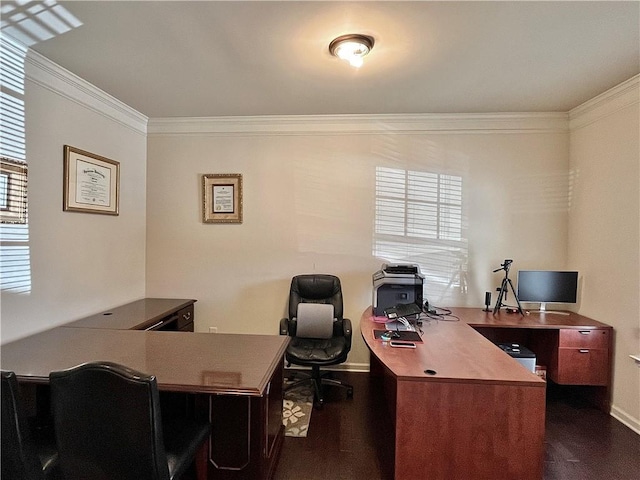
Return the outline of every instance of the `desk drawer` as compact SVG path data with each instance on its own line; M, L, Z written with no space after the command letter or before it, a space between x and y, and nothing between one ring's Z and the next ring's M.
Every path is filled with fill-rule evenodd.
M168 316L145 328L145 330L166 331L179 331L194 332L194 325L193 321L194 317L194 309L193 305L189 305L173 314Z
M605 349L609 349L609 341L610 331L607 329L587 329L583 330L571 329L561 329L559 332L559 347L592 348Z
M176 326L176 330L181 331L188 331L193 332L194 330L193 321L194 323L194 308L193 304L192 304L176 312L178 318Z
M608 384L608 349L570 348L559 348L557 369L548 373L551 379L559 384L568 385L595 385L604 386Z

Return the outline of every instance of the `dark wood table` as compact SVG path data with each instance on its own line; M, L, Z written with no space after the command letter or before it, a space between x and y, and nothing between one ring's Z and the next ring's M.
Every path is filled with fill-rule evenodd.
M100 312L72 322L65 324L66 327L146 330L161 330L194 331L194 304L197 300L191 299L144 298Z
M142 372L156 375L160 392L182 392L193 397L197 415L206 416L212 423L212 434L209 459L210 478L269 478L273 475L284 436L282 420L283 357L289 341L288 336L191 333L172 331L155 331L112 329L95 326L83 328L75 321L73 326L58 327L2 346L1 355L2 369L15 371L21 384L47 385L50 371L65 369L86 362L102 360L119 363Z
M139 371L155 375L160 389L164 391L181 391L194 393L248 395L263 395L273 374L281 365L288 338L275 335L256 335L167 332L72 328L58 327L2 346L2 369L15 371L20 382L47 383L50 371L66 369L82 363L94 361L109 361L125 365Z

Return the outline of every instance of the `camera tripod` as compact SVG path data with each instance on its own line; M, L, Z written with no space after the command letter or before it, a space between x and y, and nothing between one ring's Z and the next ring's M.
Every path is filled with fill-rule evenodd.
M493 312L494 316L503 306L507 305L503 303L503 299L506 300L507 292L509 287L510 287L516 301L518 311L522 316L524 313L512 283L508 276L510 267L513 261L514 260L506 259L501 265L501 267L493 271L495 273L501 270L505 270L505 275L502 281L498 296Z

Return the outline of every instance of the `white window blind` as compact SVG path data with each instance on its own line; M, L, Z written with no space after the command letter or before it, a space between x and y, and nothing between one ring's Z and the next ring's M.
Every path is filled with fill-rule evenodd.
M26 53L26 48L13 41L8 36L1 36L0 43L0 157L2 157L0 175L0 289L16 293L29 293L31 289L30 257L27 203L27 174L25 130L24 81L24 60Z
M466 293L467 243L464 237L463 194L462 176L440 173L376 167L376 200L374 246L374 255L391 262L419 264L425 279L427 296L433 301L440 301L446 296L451 296L454 287L461 293Z
M4 35L0 40L1 44L0 53L0 156L22 161L26 161L25 144L25 120L24 97L24 60L26 51Z

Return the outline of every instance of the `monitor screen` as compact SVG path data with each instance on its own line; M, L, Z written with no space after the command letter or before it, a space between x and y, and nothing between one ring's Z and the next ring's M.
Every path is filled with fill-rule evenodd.
M578 271L545 271L521 270L518 272L517 289L518 299L523 302L558 303L577 303Z

